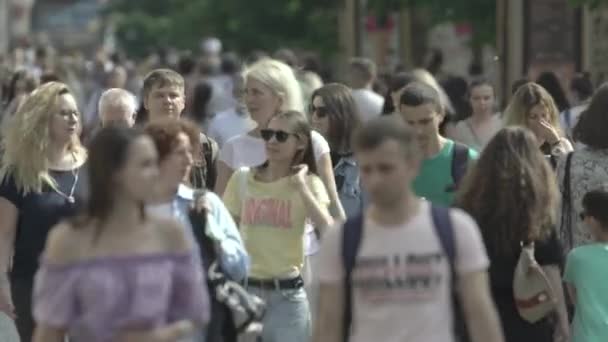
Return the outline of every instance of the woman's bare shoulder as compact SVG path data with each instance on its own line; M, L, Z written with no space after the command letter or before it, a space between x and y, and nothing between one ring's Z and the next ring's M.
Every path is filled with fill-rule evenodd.
M64 221L54 226L51 230L47 238L45 249L43 255L44 261L54 264L68 264L80 260L83 256L88 244L92 241L92 229L89 225L85 225L77 227L72 222Z
M187 227L174 219L158 218L152 219L152 224L160 236L168 252L182 252L190 250L192 247L192 240L186 233Z

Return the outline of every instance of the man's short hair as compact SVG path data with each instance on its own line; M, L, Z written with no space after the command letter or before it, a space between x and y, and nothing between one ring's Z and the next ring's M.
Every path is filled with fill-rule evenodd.
M124 89L117 88L113 88L107 90L103 92L99 100L98 106L98 110L100 117L107 109L115 108L121 106L129 106L129 113L135 113L138 108L138 103L136 97L130 92Z
M413 82L405 87L400 98L400 105L415 107L428 104L432 104L436 109L438 113L443 114L444 111L439 93L431 86L421 82Z
M397 142L403 149L406 159L419 159L419 149L415 132L407 125L400 120L390 117L378 117L367 122L354 132L352 142L353 148L355 152L367 151L372 150L377 148L385 142L392 140Z
M157 87L174 86L180 88L183 92L185 88L185 82L183 77L178 73L170 69L156 69L147 74L144 79L143 85L142 98L146 99L153 87Z
M608 206L608 192L603 188L599 189L590 191L585 194L582 201L582 205L585 215L595 218L599 222L602 227L604 231L608 232L608 212L606 209Z
M356 57L351 59L349 64L351 69L363 80L367 82L372 82L376 78L377 74L377 69L376 65L372 60L365 58Z

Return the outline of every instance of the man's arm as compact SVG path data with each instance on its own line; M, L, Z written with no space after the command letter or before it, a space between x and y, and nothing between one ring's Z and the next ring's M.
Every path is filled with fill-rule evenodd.
M500 321L492 298L490 292L488 275L486 271L475 271L462 274L459 276L458 287L461 303L468 329L473 342L504 342L504 338Z
M343 286L339 283L331 283L321 282L319 290L319 303L314 326L313 342L342 342L343 313L344 299Z

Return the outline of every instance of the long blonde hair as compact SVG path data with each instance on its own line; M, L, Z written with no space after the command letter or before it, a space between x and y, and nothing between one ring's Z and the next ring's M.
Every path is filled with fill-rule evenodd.
M18 190L26 194L30 192L42 192L44 185L56 188L57 184L49 173L49 165L48 154L50 142L50 136L49 127L52 115L56 113L60 96L71 93L66 85L59 82L49 82L34 90L25 100L18 110L2 127L2 156L0 170L0 180L4 181L8 177L13 177ZM74 154L76 158L86 157L86 151L82 146L78 137L74 136L68 147L69 151Z
M280 112L289 111L293 111L304 112L302 92L300 85L298 82L293 69L286 64L277 60L267 58L259 61L250 66L244 73L245 79L255 79L269 88L278 96L283 100Z
M530 111L535 105L540 105L547 109L549 115L548 122L563 138L564 135L559 120L559 112L551 95L541 86L533 82L529 82L519 87L504 112L504 122L505 126L517 126L528 127L528 119Z

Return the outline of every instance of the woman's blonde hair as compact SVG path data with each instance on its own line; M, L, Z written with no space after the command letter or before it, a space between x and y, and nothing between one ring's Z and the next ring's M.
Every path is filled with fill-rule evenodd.
M245 79L254 79L260 82L269 88L278 96L282 99L282 105L279 111L293 111L304 112L303 100L301 87L295 76L293 69L286 64L277 60L267 58L259 61L250 66L244 73Z
M557 211L560 201L558 186L552 169L537 145L535 135L524 127L507 127L498 132L486 147L475 165L469 170L457 195L457 206L469 213L478 223L488 250L493 254L514 256L519 250L520 242L545 240L553 233L557 222Z
M51 118L58 110L58 101L61 95L71 94L66 84L58 82L49 82L34 90L25 100L18 110L2 127L2 160L0 168L0 180L4 181L8 177L13 177L18 190L26 194L30 192L41 192L45 185L56 188L57 184L49 174L49 163L47 155L49 150L50 140L50 127ZM86 156L86 151L81 144L78 136L74 136L68 147L70 152L77 158Z
M429 71L420 68L412 70L412 74L417 81L424 83L434 88L438 92L443 109L444 113L453 113L454 109L450 99L447 94L433 75Z
M559 120L559 112L551 95L541 86L532 82L530 82L523 85L518 88L504 112L504 122L505 126L519 126L528 127L528 119L530 111L535 105L540 105L547 109L549 116L547 122L563 137L563 132Z

